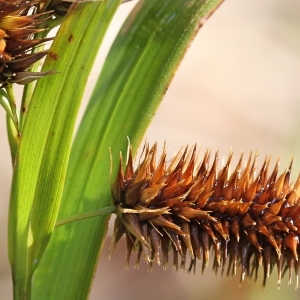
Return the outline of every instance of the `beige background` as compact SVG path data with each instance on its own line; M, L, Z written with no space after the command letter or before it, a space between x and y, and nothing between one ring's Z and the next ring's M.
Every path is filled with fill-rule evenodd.
M252 150L257 150L261 159L270 153L274 159L281 158L281 170L285 168L293 155L295 159L294 177L298 175L300 163L299 149L300 121L300 0L278 1L271 0L259 1L227 0L204 26L191 46L172 83L146 135L148 142L158 141L161 145L166 139L170 155L179 149L181 145L197 143L202 150L208 147L218 151L224 157L233 149L238 157L241 149L248 153ZM147 268L143 263L139 270L134 270L132 265L130 271L124 271L125 259L124 243L119 245L111 261L107 261L109 237L108 236L99 265L90 299L141 299L145 300L160 299L226 299L299 299L300 291L294 291L294 280L291 286L287 286L287 277L283 281L281 290L276 289L276 277L272 276L265 291L261 291L261 275L257 284L246 281L239 288L239 278L230 279L217 277L210 271L211 265L202 276L199 267L196 275L189 275L182 272L177 273L171 268L166 272L155 266L153 273L145 271ZM0 191L1 195L0 226L0 299L12 299L10 277L6 248L7 212L11 175L11 167L5 129L5 114L0 110ZM99 55L94 72L88 85L86 99L90 93L106 52L120 24L135 2L122 5L108 34L108 38Z

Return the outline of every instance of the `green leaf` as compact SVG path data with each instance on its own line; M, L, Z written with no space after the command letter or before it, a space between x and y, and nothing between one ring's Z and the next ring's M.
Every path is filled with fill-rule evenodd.
M60 220L74 215L96 210L112 205L110 188L118 166L119 151L126 152L129 136L135 152L144 133L170 82L178 65L195 34L204 22L222 1L176 0L145 0L138 3L121 29L110 51L73 145L67 175L59 217ZM88 294L99 254L106 232L108 217L99 217L68 224L55 229L44 257L35 275L34 290L34 299L86 299ZM110 151L113 159L112 171L111 173Z
M65 18L44 65L44 70L54 70L60 73L39 80L33 94L24 125L19 149L15 160L9 218L9 256L13 274L15 299L30 299L31 277L41 258L55 225L63 188L69 155L71 142L77 113L88 77L100 44L110 21L120 3L120 0L109 0L104 2L74 3Z

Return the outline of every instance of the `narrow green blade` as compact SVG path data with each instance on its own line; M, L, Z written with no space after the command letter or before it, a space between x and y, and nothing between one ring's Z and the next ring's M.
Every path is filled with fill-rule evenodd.
M55 225L63 188L73 132L77 113L88 77L100 44L110 21L120 3L120 0L109 0L105 2L74 3L70 9L51 48L50 52L44 65L44 69L57 70L58 74L39 80L35 88L22 133L21 141L14 168L9 220L9 255L13 274L15 299L29 299L32 273L38 264Z
M71 154L59 217L60 220L77 214L99 209L111 205L110 187L118 166L119 151L125 152L129 136L135 151L172 78L174 73L190 42L203 22L217 7L223 1L175 0L146 0L139 2L124 24L111 49L74 142ZM56 229L35 276L34 293L35 299L86 299L87 297L102 243L106 233L107 217L100 217L67 224ZM111 173L110 150L113 160L112 173Z

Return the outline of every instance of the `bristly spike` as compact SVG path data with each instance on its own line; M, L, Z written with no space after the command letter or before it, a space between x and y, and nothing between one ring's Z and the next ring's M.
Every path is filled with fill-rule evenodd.
M149 228L151 241L153 256L152 261L160 265L160 243L161 245L160 237L159 233L152 227Z
M54 39L51 38L37 39L33 38L47 29L42 28L43 23L53 18L50 11L41 13L40 6L42 1L17 1L1 0L0 5L1 6L0 13L0 87L3 88L9 83L27 84L44 76L56 73L52 71L42 72L31 72L30 67L35 63L43 58L49 51L38 51L39 47L38 46Z
M197 178L201 178L205 175L206 175L208 167L209 160L210 156L210 151L208 148L205 152L203 159L200 165L196 176Z
M166 167L166 151L164 150L159 161L159 162L158 166L154 170L153 175L151 179L151 184L158 183L162 181L162 178L164 178L164 174Z
M195 145L188 155L187 159L186 160L186 165L183 166L183 170L182 179L186 180L185 181L185 186L193 181L193 176L195 168L195 163L196 149L196 145Z
M268 173L268 169L270 161L269 157L266 157L266 158L260 171L258 175L256 180L259 185L258 188L258 190L262 190L262 188L266 187L268 178L267 173Z
M113 252L114 252L117 245L122 236L126 233L126 230L120 218L116 218L115 220L114 227L113 235L109 249L110 250L109 259L111 259Z
M125 172L124 177L126 181L130 181L133 177L134 176L133 165L132 153L132 149L130 146L128 152L128 156Z
M299 245L299 238L297 234L293 232L289 232L287 236L285 238L285 245L291 250L296 261L298 261L298 256L297 249Z
M286 195L287 193L290 189L291 185L291 174L292 168L294 161L294 159L292 159L290 164L288 168L287 169L284 183L283 190Z
M119 169L117 173L117 177L114 185L112 191L112 198L114 205L116 205L120 204L119 200L123 198L122 191L124 190L125 182L123 172L122 164L123 158L122 160L122 155L120 152L119 163Z
M276 264L278 272L278 288L284 275L288 270L290 283L294 271L297 288L298 280L300 247L299 243L300 227L300 174L295 184L291 184L291 163L284 173L280 174L278 160L269 176L270 157L266 157L262 167L256 176L256 156L251 153L248 159L243 162L243 153L232 173L230 173L230 166L233 154L231 152L220 171L218 167L218 152L210 165L210 150L205 152L203 160L199 164L195 146L182 148L168 163L165 147L161 155L157 157L157 144L151 147L146 143L138 167L134 169L131 150L129 150L127 163L123 174L122 157L120 155L120 166L115 183L112 187L113 200L117 214L111 248L111 254L122 235L126 235L128 255L126 261L127 267L132 252L137 251L136 265L138 265L143 252L151 271L153 264L162 264L164 269L168 267L169 255L173 253L173 266L177 270L181 267L190 272L196 268L196 259L202 260L202 272L207 268L210 258L210 251L213 251L213 270L229 276L236 275L238 267L241 266L241 282L250 276L256 281L259 268L263 267L263 287L265 285Z

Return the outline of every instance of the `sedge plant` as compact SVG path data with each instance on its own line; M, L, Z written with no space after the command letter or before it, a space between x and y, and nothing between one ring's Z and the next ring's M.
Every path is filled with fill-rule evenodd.
M106 233L108 216L115 211L111 195L111 179L117 175L118 165L119 155L120 150L125 153L130 139L132 154L135 154L145 131L174 75L176 69L191 41L200 28L221 3L221 0L140 0L123 25L111 48L95 87L79 129L74 138L74 126L88 77L106 31L122 0L115 0L78 2L46 1L20 1L4 0L0 2L1 103L7 114L7 131L13 170L8 226L8 249L12 275L14 299L87 299L99 255ZM14 90L16 84L24 84L22 99L15 99ZM58 33L51 37L51 29L58 27ZM44 49L45 44L53 43L48 51ZM84 223L77 220L85 218Z

